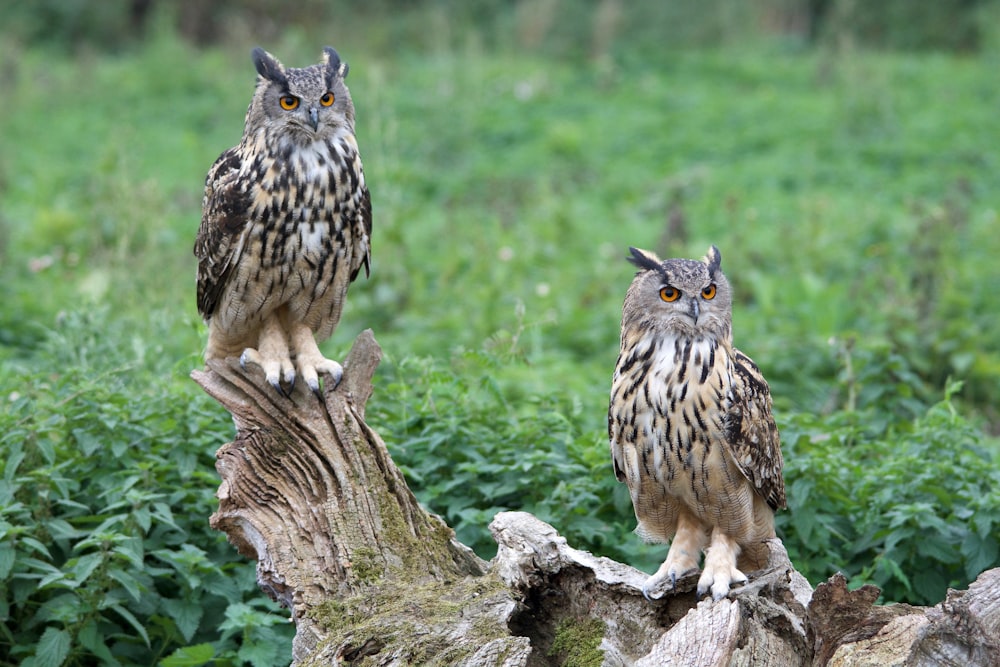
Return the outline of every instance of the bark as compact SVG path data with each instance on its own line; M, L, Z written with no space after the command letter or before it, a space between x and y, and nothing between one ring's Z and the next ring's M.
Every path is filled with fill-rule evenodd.
M966 592L950 591L945 601L932 608L874 604L880 591L869 585L853 591L839 574L813 590L791 563L779 539L768 541L769 564L720 602L696 599L697 574L680 580L674 592L652 602L640 594L646 574L620 563L571 548L553 527L522 511L497 514L490 527L499 547L496 558L488 564L455 539L453 531L418 504L380 437L363 420L381 350L368 330L359 336L344 363L344 378L339 387L325 387L322 401L300 386L288 398L275 392L258 372L244 372L235 360L214 361L191 377L232 414L237 432L234 440L217 451L219 509L210 520L243 555L256 560L260 588L289 608L297 627L292 659L298 665L448 665L526 667L554 665L951 665L1000 666L1000 569L984 572Z

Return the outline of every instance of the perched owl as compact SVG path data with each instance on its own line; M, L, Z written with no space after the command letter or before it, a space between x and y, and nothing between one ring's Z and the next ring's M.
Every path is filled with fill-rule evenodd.
M722 256L714 245L702 261L675 259L663 261L651 253L631 247L631 260L639 269L624 298L620 351L611 388L608 427L615 476L628 485L638 523L637 532L650 541L671 542L666 561L642 586L647 598L665 582L672 588L680 575L698 568L701 552L705 552L704 568L698 582L698 595L711 591L714 600L727 596L731 583L747 581L740 567L748 571L766 566L767 550L763 540L774 537L774 511L786 506L779 436L772 414L769 388L756 364L732 345L730 286L720 268Z
M348 287L364 266L367 276L370 260L371 206L354 130L355 114L352 100L344 81L349 69L333 48L326 47L320 64L304 68L285 68L275 57L257 47L251 55L258 74L256 89L246 115L243 138L238 145L224 152L211 168L206 179L202 220L193 251L198 259L197 306L209 327L205 360L240 355L240 363L261 366L269 383L284 394L299 376L319 397L319 373L327 373L336 385L343 373L338 362L323 357L316 343L331 336L339 320Z

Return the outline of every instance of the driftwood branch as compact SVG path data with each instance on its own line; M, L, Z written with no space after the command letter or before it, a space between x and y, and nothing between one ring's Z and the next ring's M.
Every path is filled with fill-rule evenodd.
M344 379L338 388L326 387L322 402L301 386L288 397L277 394L258 373L242 371L236 361L214 362L191 377L232 414L237 436L217 451L219 509L210 520L243 555L256 560L260 588L289 608L297 627L293 658L299 665L455 665L507 667L557 665L1000 665L1000 569L984 573L966 592L951 591L944 602L932 608L873 605L880 591L872 586L851 590L839 574L813 590L790 562L780 540L769 541L769 564L720 602L696 599L694 575L680 581L675 592L651 603L640 594L646 575L628 566L571 548L555 529L525 512L500 513L490 526L500 550L489 565L456 540L452 530L418 504L380 437L365 424L364 412L381 352L369 330L359 336L344 363Z

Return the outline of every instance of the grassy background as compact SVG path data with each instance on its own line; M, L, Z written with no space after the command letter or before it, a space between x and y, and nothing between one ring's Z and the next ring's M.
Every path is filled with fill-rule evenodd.
M607 2L562 15L548 2L522 2L501 12L491 5L427 3L397 14L384 5L317 26L228 21L224 41L198 49L177 35L171 14L157 15L145 39L105 49L83 40L69 52L16 32L0 33L0 70L9 110L0 120L0 466L0 664L201 664L286 664L291 629L253 584L253 569L206 526L215 505L214 450L232 436L228 415L192 385L205 334L194 305L194 244L204 172L220 152L238 141L255 76L247 52L259 41L291 67L315 62L324 43L336 46L347 62L374 211L373 276L354 285L340 327L324 350L340 357L359 331L370 326L386 352L368 413L420 498L487 559L495 549L484 526L501 509L526 509L553 523L573 544L652 570L666 549L639 543L626 491L610 474L605 429L607 393L617 352L621 301L633 271L623 258L630 244L674 256L699 257L714 242L735 290L735 342L759 363L771 384L783 440L790 508L777 521L794 563L814 584L838 570L885 588L884 600L931 604L1000 562L1000 410L1000 220L998 53L984 33L975 53L864 49L843 29L812 43L793 31L743 30L742 4L719 2L715 18L679 31L682 18L609 11Z

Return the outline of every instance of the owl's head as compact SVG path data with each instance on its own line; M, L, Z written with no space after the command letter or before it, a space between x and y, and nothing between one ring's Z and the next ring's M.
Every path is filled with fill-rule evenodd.
M349 68L332 47L324 47L322 61L318 64L303 68L286 68L272 55L259 47L252 51L252 59L258 74L257 87L247 115L247 130L263 129L273 136L281 136L301 145L308 145L342 131L354 132L354 109L350 94L344 82Z
M729 340L731 336L731 292L729 284L721 269L721 253L712 245L702 260L676 259L661 260L653 253L632 247L630 260L639 270L628 290L623 307L622 329L636 327L643 333L670 334L696 337L703 336Z

